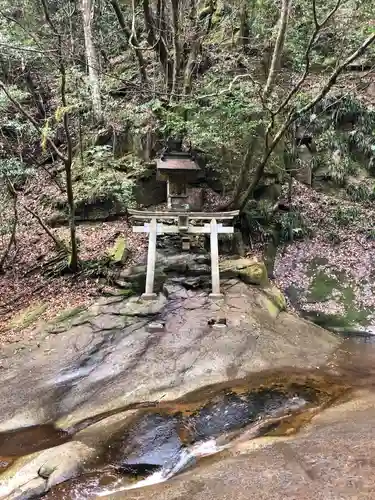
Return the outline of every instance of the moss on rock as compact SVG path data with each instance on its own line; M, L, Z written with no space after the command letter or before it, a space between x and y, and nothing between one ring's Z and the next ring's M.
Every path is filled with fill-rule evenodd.
M82 306L77 306L77 307L70 309L65 310L60 313L56 316L52 322L52 323L57 324L67 321L77 316L82 313L86 310L86 307Z
M262 306L266 306L265 307L269 313L273 318L277 318L280 312L280 310L270 298L265 296L262 301Z
M119 236L116 240L114 246L109 250L108 254L112 262L116 264L123 264L127 258L128 252L125 236Z
M277 308L280 312L286 310L287 306L287 303L285 297L281 291L275 286L266 287L263 291L265 294L272 302Z
M9 327L16 330L21 330L30 326L41 317L48 307L47 303L34 303L24 310L19 313L13 318L9 324Z
M227 260L221 263L221 272L223 277L240 278L244 282L248 284L266 286L268 283L268 276L265 264L254 257L255 258Z

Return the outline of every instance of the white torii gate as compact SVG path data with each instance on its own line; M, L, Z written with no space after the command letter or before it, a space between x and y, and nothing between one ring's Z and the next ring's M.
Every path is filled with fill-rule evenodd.
M149 234L146 282L145 292L141 298L151 300L155 299L157 295L153 292L156 258L156 242L157 234L179 233L198 234L210 234L211 267L212 283L212 289L211 298L218 299L223 297L220 291L219 256L218 245L218 234L224 233L229 234L234 232L233 226L225 226L217 220L232 220L240 211L211 213L205 212L146 212L134 210L129 210L129 214L136 219L151 219L150 223L145 223L141 226L133 226L133 232L141 232ZM178 225L167 225L156 222L159 220L178 219ZM189 219L206 221L205 220L211 221L201 226L196 226L189 224Z

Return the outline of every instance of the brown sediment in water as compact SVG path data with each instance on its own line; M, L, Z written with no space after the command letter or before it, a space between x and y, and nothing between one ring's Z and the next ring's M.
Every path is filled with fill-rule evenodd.
M0 433L0 455L8 457L20 457L26 455L62 444L70 439L70 435L65 431L58 429L52 424L45 424L32 426Z
M136 420L145 415L155 413L168 417L180 416L186 421L207 405L212 404L220 400L223 396L232 394L240 396L252 394L256 395L263 392L272 391L289 396L296 394L305 398L307 403L304 411L309 408L316 407L320 409L349 397L353 387L353 380L349 380L341 374L334 374L322 369L315 369L309 370L284 368L276 370L268 370L250 375L244 378L210 385L193 391L173 401L143 402L123 406L83 420L71 428L65 430L56 428L53 423L33 426L0 433L0 456L18 457L58 445L68 441L79 431L110 416L123 412L138 409L137 414L129 421L129 425ZM181 437L184 442L191 442L184 423L181 429Z
M151 401L138 402L125 405L88 417L75 424L70 428L64 430L72 435L79 431L104 419L120 413L133 410L162 411L167 413L180 412L188 414L202 406L221 391L229 391L240 394L251 390L277 388L288 390L293 388L293 384L300 388L305 385L307 391L309 387L321 393L334 396L335 389L342 393L343 386L347 385L346 390L350 389L353 382L343 379L342 374L337 375L323 369L312 369L308 370L285 367L285 368L265 370L257 373L253 373L244 378L217 383L197 389L175 400Z
M271 369L257 373L253 373L244 378L217 383L197 389L173 401L164 400L160 401L141 402L123 406L99 414L80 421L68 430L72 434L101 420L122 412L138 409L147 412L155 412L172 415L179 413L187 415L195 412L220 394L229 393L242 394L264 390L279 390L285 393L296 391L304 391L310 395L317 394L321 402L325 401L332 402L352 389L352 382L343 378L342 374L333 374L326 370L320 369L303 370L285 367L277 370Z

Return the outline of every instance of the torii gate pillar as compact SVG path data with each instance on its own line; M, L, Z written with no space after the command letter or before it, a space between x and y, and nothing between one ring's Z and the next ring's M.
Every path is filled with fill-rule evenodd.
M218 219L227 220L232 220L234 216L238 215L239 211L216 213L194 212L144 212L133 210L129 210L130 215L139 219L151 218L151 223L146 223L142 226L133 226L133 232L141 232L149 234L146 281L145 292L141 297L146 300L153 300L158 296L153 292L154 285L154 281L156 258L156 244L157 234L175 233L192 234L210 234L212 292L209 296L213 299L219 299L223 297L220 291L219 257L218 240L218 234L223 233L234 233L234 228L217 222ZM157 223L157 219L177 219L179 221L178 225L165 225L161 223ZM210 224L206 223L202 226L191 225L188 219L203 220L209 220Z

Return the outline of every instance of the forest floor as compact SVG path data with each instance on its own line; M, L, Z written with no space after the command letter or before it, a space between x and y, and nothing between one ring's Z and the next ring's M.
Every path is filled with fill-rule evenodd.
M285 292L294 291L296 300L304 311L313 311L327 315L347 316L349 323L360 323L363 319L372 324L375 307L375 208L374 202L360 203L352 202L336 195L322 193L298 183L294 183L293 203L301 214L306 225L312 233L311 237L288 244L279 250L276 260L274 273L277 285Z

